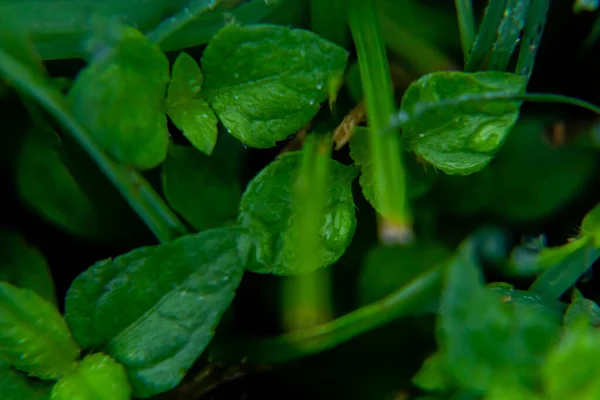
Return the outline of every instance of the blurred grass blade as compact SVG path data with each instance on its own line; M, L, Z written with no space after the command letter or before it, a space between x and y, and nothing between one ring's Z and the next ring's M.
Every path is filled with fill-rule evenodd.
M593 25L591 31L584 41L583 48L587 49L593 46L600 36L600 15L599 15Z
M465 63L468 59L470 50L475 42L476 32L473 9L471 0L455 0L457 16L460 32L462 50Z
M504 14L506 9L507 0L490 0L488 7L486 9L480 28L470 53L465 67L465 71L472 72L479 70L484 63L489 53L492 49Z
M546 18L549 6L549 0L531 0L531 4L527 13L526 20L521 42L519 56L516 69L516 73L523 76L527 79L529 79L533 70L535 59L541 40L546 21Z
M186 229L179 220L142 176L132 169L119 165L109 157L93 142L88 133L72 115L68 109L65 99L61 93L45 81L43 77L21 64L5 51L0 48L0 74L8 78L15 87L38 101L40 105L56 118L90 156L107 177L123 195L129 204L161 242L169 241L175 237L186 232Z
M223 0L192 0L188 6L184 8L176 14L160 23L155 29L148 33L147 37L150 42L160 45L163 41L201 15L213 10Z
M518 44L520 34L524 27L527 13L530 4L530 0L508 0L507 6L502 19L498 32L497 39L493 47L487 70L501 71L505 71L510 61L512 55Z
M384 229L380 230L380 239L387 242L404 243L412 239L412 223L406 191L406 175L402 159L402 151L400 137L396 132L385 132L395 108L388 62L375 7L371 1L352 0L349 5L349 20L351 31L356 47L367 113L369 133L369 146L374 161L375 195L380 206L379 212L383 218Z
M347 16L347 6L345 0L311 0L310 6L311 16L311 30L318 34L324 38L345 48L349 48L350 39Z

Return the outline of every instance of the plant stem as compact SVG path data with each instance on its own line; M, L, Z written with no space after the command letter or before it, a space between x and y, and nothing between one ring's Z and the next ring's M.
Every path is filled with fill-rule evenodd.
M472 72L479 70L483 64L487 56L492 49L494 43L497 36L498 29L502 20L503 15L506 9L506 0L491 0L486 10L477 36L475 40L465 66L465 71Z
M283 363L329 349L359 335L381 326L400 317L424 311L422 305L437 297L441 288L443 267L439 267L421 275L412 281L383 299L354 311L330 322L307 329L286 334L271 339L235 340L224 338L214 344L210 351L210 358L214 360L229 363L236 363L242 361L250 363Z
M33 98L62 124L72 136L90 156L100 169L117 188L134 210L152 231L159 241L166 242L187 231L176 216L168 207L141 175L134 170L120 165L107 156L96 144L85 130L70 113L63 95L45 81L43 77L24 66L0 48L0 74L4 75L16 88Z
M406 190L406 175L402 159L402 151L400 137L392 132L386 132L386 128L395 108L388 62L375 7L372 1L352 0L349 5L349 23L356 47L366 107L369 131L369 146L374 161L375 193L378 200L379 212L391 228L382 235L382 239L392 242L403 243L412 239L412 219L410 215Z
M459 27L464 60L467 61L469 56L469 52L471 49L475 40L476 33L474 17L471 0L455 0L455 4L456 8Z

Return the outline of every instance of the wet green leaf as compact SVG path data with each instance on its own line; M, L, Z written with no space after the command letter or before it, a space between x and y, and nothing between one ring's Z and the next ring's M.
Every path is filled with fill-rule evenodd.
M78 342L86 349L101 349L125 367L134 395L145 398L173 388L181 381L187 370L206 348L221 317L230 304L243 273L247 251L245 236L246 230L241 228L221 228L183 237L172 242L156 246L139 248L116 258L100 261L76 278L66 296L66 318Z
M153 168L162 162L166 156L169 139L164 104L164 98L169 75L169 65L166 56L156 45L149 43L143 35L132 28L116 27L105 36L96 38L98 48L87 67L80 71L68 95L70 106L75 117L87 128L99 145L120 162L141 169Z
M370 250L361 269L359 280L359 298L361 304L367 304L381 299L408 283L413 279L431 269L437 267L449 257L451 253L450 249L440 243L419 241L409 246L378 246Z
M29 289L19 289L5 282L0 282L0 355L4 356L13 367L41 379L55 379L74 368L80 350L73 341L65 322L55 306L45 300Z
M30 245L17 232L6 230L0 230L0 281L5 281L17 287L26 289L30 289L49 302L56 306L56 297L53 279L48 265L42 253L35 247Z
M528 307L520 307L500 294L489 291L484 288L472 242L465 242L459 249L455 260L450 264L441 301L441 313L438 319L438 342L440 350L444 352L453 377L462 388L485 393L488 389L501 384L515 384L521 382L527 385L535 385L536 372L545 354L554 343L557 338L560 322L550 319Z
M403 137L408 150L412 150L439 169L449 174L468 175L484 168L498 151L518 118L520 102L516 101L488 100L490 101L472 101L440 108L435 108L412 120L403 126ZM412 84L403 95L401 109L410 115L416 114L422 104L460 98L464 95L482 94L486 93L495 94L499 93L522 94L525 89L526 82L523 78L513 74L498 72L481 72L475 73L453 72L436 72L424 76Z
M600 333L591 327L584 321L568 326L560 343L550 352L542 369L542 373L545 395L544 399L553 400L558 400L567 398L592 400L600 397Z
M10 364L0 356L0 386L3 400L49 400L51 387L48 383L28 378L24 373L18 372L10 367Z
M597 154L593 149L586 148L576 141L559 148L552 147L542 136L547 120L529 118L518 122L502 149L488 167L478 173L467 177L459 176L443 176L438 180L441 184L435 196L444 199L443 206L458 214L471 214L490 213L500 217L518 221L534 221L548 216L563 206L583 189L593 174L595 169Z
M171 81L168 88L167 103L168 114L175 125L196 148L207 154L211 154L216 144L218 131L217 126L217 119L214 113L205 100L200 97L200 92L202 85L202 73L196 61L183 51L178 57L173 65Z
M124 368L107 355L99 353L86 356L81 362L80 361L75 369L64 376L56 383L52 389L51 400L127 400L131 399L131 389Z
M227 160L215 155L209 157L190 147L183 147L172 145L162 170L163 190L170 206L179 213L199 231L219 226L228 221L236 219L242 190L231 163Z
M241 201L239 216L240 223L251 230L256 249L256 260L247 267L254 272L282 275L292 275L298 273L294 261L298 255L296 245L298 239L297 216L293 210L294 183L298 175L302 156L301 152L286 153L265 168L248 184ZM329 160L329 176L327 180L325 199L326 208L321 211L318 258L320 267L332 264L343 254L349 245L355 230L356 222L351 186L351 182L356 176L356 169L344 166L333 160Z
M273 25L262 25L242 26L230 24L216 34L205 50L202 60L204 79L203 95L229 132L248 146L263 148L273 147L277 141L283 140L309 122L319 110L320 104L329 97L329 85L342 75L347 63L347 52L340 47L323 39L309 31Z

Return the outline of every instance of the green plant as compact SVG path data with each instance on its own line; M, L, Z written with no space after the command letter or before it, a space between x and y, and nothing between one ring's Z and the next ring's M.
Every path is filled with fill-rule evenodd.
M60 266L27 244L39 221L17 233L14 223L0 232L0 384L4 399L63 399L196 398L229 379L227 372L272 368L365 339L367 352L383 360L390 338L368 341L368 337L392 328L394 345L427 336L405 372L392 377L394 391L410 386L410 398L556 399L600 397L595 368L600 350L600 310L584 284L600 254L600 207L596 193L587 196L585 189L598 183L597 105L564 95L528 91L548 15L549 0L491 0L484 5L466 0L455 0L455 11L411 1L316 0L148 2L144 11L136 3L108 0L88 16L78 1L62 2L60 10L51 13L54 1L41 2L35 14L20 1L4 1L0 6L0 95L21 100L5 126L11 131L3 138L2 165L11 175L17 200L68 241L53 246L75 253L80 242L99 250L100 260L67 281ZM560 218L560 209L577 201L586 206L576 215L578 228L549 247L544 240L512 244L509 236ZM587 113L580 131L565 138L565 125L555 125L556 137L550 140L542 132L554 119L551 112L522 113L523 102L577 106ZM386 398L382 373L352 394L361 398ZM350 280L359 292L341 308L329 285ZM74 74L55 73L49 60L63 60L80 56L87 63ZM418 11L449 34L425 30L409 17ZM455 63L452 51L463 55L465 70L441 70ZM574 10L594 11L597 3L577 1ZM340 125L346 130L349 146L332 134ZM257 282L250 294L242 289L247 282ZM54 288L55 278L69 288ZM276 320L276 329L261 329Z

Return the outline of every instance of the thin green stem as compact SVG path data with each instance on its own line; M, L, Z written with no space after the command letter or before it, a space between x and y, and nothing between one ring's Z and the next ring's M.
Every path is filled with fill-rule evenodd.
M424 102L418 103L415 107L415 112L410 115L401 110L394 115L389 125L389 130L395 130L410 122L417 120L427 113L449 107L454 107L471 102L496 101L526 101L542 103L555 103L566 104L580 107L588 110L596 114L600 115L600 107L583 100L562 95L539 93L530 93L522 94L506 93L491 92L487 93L483 93L462 95L452 99L448 99L435 102Z
M473 72L480 69L489 53L492 50L502 18L506 9L506 0L491 0L485 12L484 17L477 36L471 50L465 67L465 71Z
M49 84L45 80L41 75L24 66L0 48L0 74L4 75L17 89L37 100L37 102L59 121L79 144L90 156L101 170L122 194L129 204L161 242L166 242L181 234L185 233L186 229L157 193L152 188L136 171L120 165L107 156L90 137L83 126L71 115L63 95Z
M359 335L381 326L403 316L424 312L422 305L427 304L438 297L442 282L442 272L445 267L439 267L423 274L401 288L381 300L356 310L330 322L307 329L294 332L270 339L240 340L229 340L225 338L214 344L210 351L210 357L215 360L222 361L226 363L234 363L242 361L250 363L281 363L296 359L329 349Z
M455 0L455 3L460 33L461 42L465 63L469 56L469 52L474 44L476 33L475 23L471 0Z
M384 235L383 239L398 242L407 242L412 236L412 219L410 215L406 191L406 174L402 160L402 152L400 139L398 135L386 133L386 128L395 108L388 62L374 3L370 1L352 0L349 5L349 23L356 48L368 119L369 137L369 145L374 165L375 195L378 200L378 210L390 228Z

